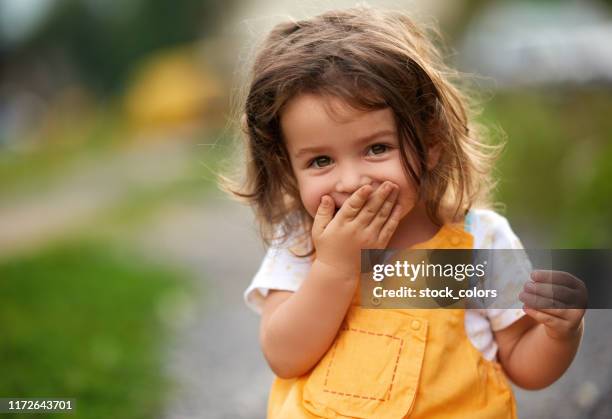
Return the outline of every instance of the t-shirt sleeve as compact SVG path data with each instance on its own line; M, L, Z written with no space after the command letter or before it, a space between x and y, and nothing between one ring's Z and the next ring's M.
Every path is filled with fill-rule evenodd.
M520 240L512 230L506 218L492 211L481 209L478 213L478 222L474 226L480 236L479 243L475 243L475 248L488 249L514 249L507 252L494 252L489 259L492 265L487 273L488 288L498 290L498 296L494 303L485 311L490 322L492 331L501 330L509 326L526 314L522 309L523 303L517 298L525 283L530 280L530 274L532 270L532 266Z
M310 270L311 264L310 258L296 256L290 251L288 247L278 246L271 246L268 250L257 272L243 295L244 300L247 306L260 315L263 302L270 289L296 292Z

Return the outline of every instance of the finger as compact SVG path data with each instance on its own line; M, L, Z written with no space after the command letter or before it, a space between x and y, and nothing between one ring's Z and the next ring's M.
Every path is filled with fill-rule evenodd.
M377 233L381 230L382 227L390 216L396 202L399 194L399 190L395 187L392 193L387 196L379 210L374 218L371 222L368 228Z
M578 298L576 290L561 285L546 283L541 283L529 281L530 282L525 283L524 288L525 292L531 293L540 296L561 301L566 305L578 305Z
M542 294L551 297L551 292L554 292L554 298L564 302L567 307L580 308L586 308L588 301L588 293L584 282L567 272L562 271L540 270L532 271L531 277L535 280L533 282L537 289L537 294Z
M389 241L393 235L399 224L400 220L401 210L402 208L400 204L396 204L391 214L385 223L380 232L378 238L379 248L386 248Z
M566 312L569 309L555 308L536 308L528 304L525 304L527 307L536 310L550 315L556 317L563 319L567 319Z
M335 209L332 198L326 195L322 197L322 198L318 208L313 221L312 231L313 235L317 236L320 235L332 219L334 214L334 209Z
M525 304L533 308L539 309L562 308L567 308L567 306L561 301L551 298L545 297L530 293L526 292L521 292L519 295L519 300Z
M541 283L553 283L558 285L562 285L574 289L579 288L584 286L584 282L567 272L551 270L535 270L531 273L531 277L533 281Z
M571 322L573 318L574 319L582 318L581 317L584 310L582 309L559 309L547 308L542 308L537 310L551 315Z
M355 218L355 220L365 227L369 225L376 216L384 204L388 196L398 188L390 182L384 182L372 195L371 197Z
M368 197L372 191L372 187L369 185L364 185L358 189L345 201L336 215L346 220L351 220L355 218L367 200Z

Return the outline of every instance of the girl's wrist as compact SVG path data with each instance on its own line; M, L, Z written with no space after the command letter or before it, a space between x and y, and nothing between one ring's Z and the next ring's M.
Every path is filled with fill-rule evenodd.
M334 277L341 278L345 279L350 282L355 281L359 278L360 274L358 267L359 266L355 266L347 264L340 264L327 261L319 257L315 257L313 264L318 264L323 269L327 271Z

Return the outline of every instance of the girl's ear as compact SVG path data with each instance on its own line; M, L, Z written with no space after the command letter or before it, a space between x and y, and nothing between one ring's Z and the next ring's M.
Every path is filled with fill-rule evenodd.
M436 145L432 146L429 150L427 161L427 170L431 170L436 167L439 161L441 153L441 145L442 144L438 143Z
M240 129L241 129L243 133L248 134L248 126L247 117L246 113L243 113L240 119Z

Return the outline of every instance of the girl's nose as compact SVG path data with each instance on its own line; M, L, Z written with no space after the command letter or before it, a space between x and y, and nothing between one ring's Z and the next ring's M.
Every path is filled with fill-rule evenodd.
M342 170L336 182L335 188L337 192L351 194L362 186L368 184L372 184L372 179L368 175L361 172L358 168L352 167L347 167Z

